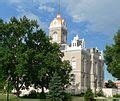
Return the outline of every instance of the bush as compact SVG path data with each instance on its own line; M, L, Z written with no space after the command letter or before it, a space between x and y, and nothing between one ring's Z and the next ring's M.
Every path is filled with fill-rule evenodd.
M27 98L37 98L37 94L35 90L31 90L29 96L28 94Z
M64 93L64 97L63 101L71 101L72 100L71 95L70 93Z
M94 95L91 89L90 88L88 89L87 90L84 95L85 101L90 101L88 100L92 101L94 99Z
M64 89L64 85L62 81L61 76L56 72L53 76L49 83L49 89L48 98L52 99L53 101L57 101L63 99L64 99L64 95L65 91Z
M40 99L46 99L46 93L40 92L42 93L37 93L37 97Z
M31 91L30 91L29 95L25 95L21 97L24 98L28 98L41 99L46 99L46 93L41 93L43 92L39 93L34 90L33 90Z
M84 95L84 93L80 93L80 94L73 95L76 96L83 97Z
M104 97L104 94L101 88L98 93L96 95L99 97Z
M120 98L120 94L115 94L117 95L113 95L113 97Z

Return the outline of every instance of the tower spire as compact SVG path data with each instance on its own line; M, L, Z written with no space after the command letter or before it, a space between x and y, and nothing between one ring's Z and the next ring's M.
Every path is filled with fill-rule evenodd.
M61 7L60 2L60 0L58 0L58 9L57 18L61 18L60 11L60 5Z
M58 2L58 14L60 14L60 8L61 4L60 6L60 0Z

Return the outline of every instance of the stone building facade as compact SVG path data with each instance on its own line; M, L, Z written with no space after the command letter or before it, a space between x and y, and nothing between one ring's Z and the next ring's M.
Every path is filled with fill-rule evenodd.
M73 77L72 85L70 86L69 90L74 93L81 93L85 91L89 88L90 88L94 91L92 92L96 92L97 89L101 89L103 88L104 76L104 65L103 56L102 52L97 49L98 48L93 48L87 49L85 46L85 41L84 39L80 39L78 35L75 36L71 42L69 46L67 43L67 28L65 20L63 19L62 18L60 14L57 14L57 16L50 24L49 30L49 34L52 39L51 38L51 42L55 42L59 44L60 44L61 48L60 48L61 50L64 54L63 60L69 60L72 67L72 71Z

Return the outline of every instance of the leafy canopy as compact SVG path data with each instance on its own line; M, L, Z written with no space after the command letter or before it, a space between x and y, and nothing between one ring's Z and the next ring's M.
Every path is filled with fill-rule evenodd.
M109 80L107 80L109 81L105 83L105 87L108 88L117 88L117 86L113 81Z
M23 18L17 19L15 17L11 18L9 22L5 22L2 20L0 20L0 82L4 82L9 81L10 83L17 92L18 97L20 93L20 89L28 88L29 86L34 85L35 88L41 88L43 93L44 93L44 88L48 89L49 87L50 80L51 80L55 72L62 76L60 78L62 82L62 85L66 86L68 85L70 81L70 77L71 67L68 61L62 61L63 54L60 50L59 44L55 43L50 43L49 37L46 34L43 30L39 28L39 26L35 20L30 20L24 16ZM0 83L0 87L1 89L4 85Z
M118 31L114 37L114 43L111 45L107 45L104 51L104 52L105 64L106 62L108 72L109 72L115 77L119 79L120 79L120 30L118 30Z

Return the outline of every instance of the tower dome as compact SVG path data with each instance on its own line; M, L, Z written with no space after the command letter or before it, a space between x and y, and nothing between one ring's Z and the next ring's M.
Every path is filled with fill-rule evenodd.
M49 34L52 39L51 42L55 42L61 44L66 44L67 42L67 29L66 24L64 18L63 20L60 14L61 13L58 13L56 17L56 18L53 19L53 21L51 21L49 28Z
M54 28L61 27L66 29L67 28L66 25L64 18L63 20L60 14L57 14L56 19L55 17L53 21L51 21L49 28L50 29Z

